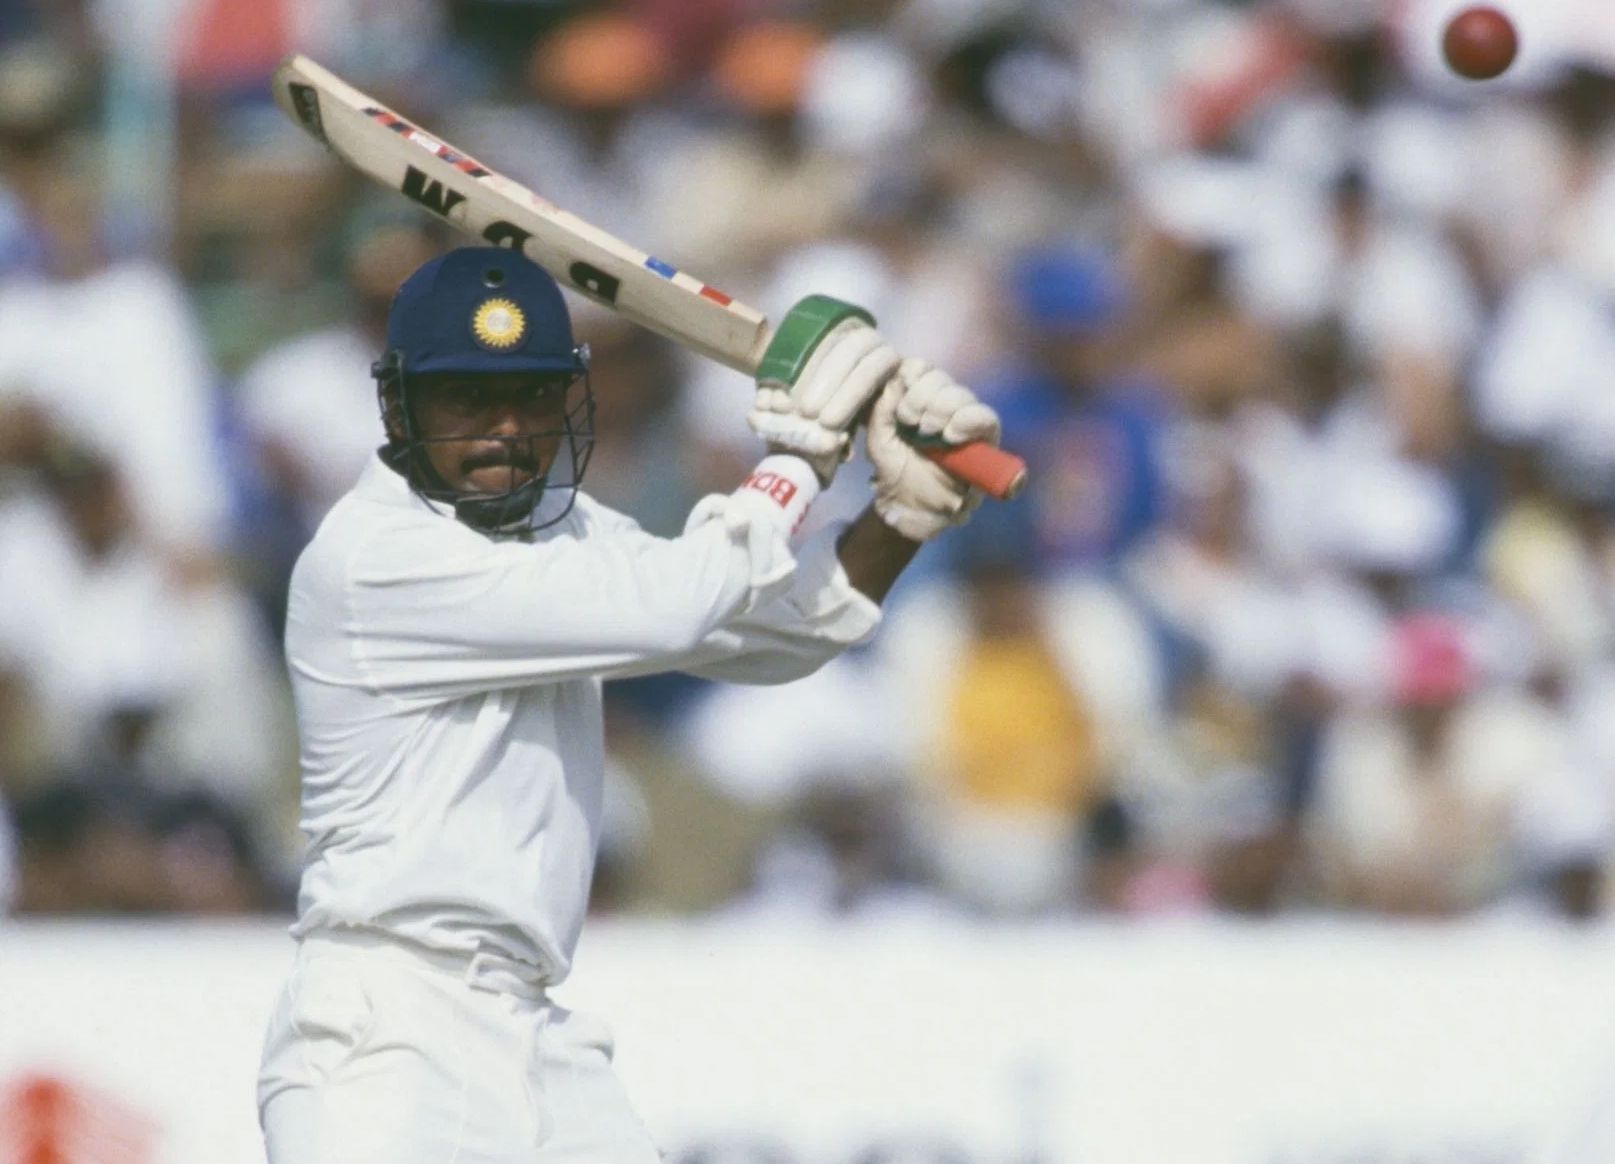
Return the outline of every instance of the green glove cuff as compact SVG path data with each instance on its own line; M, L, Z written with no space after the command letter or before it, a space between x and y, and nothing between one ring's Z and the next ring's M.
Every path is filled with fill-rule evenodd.
M794 385L820 342L841 323L850 318L860 319L874 327L875 319L868 311L855 305L825 295L810 295L795 304L782 319L757 369L756 379L759 384L772 383L788 386Z

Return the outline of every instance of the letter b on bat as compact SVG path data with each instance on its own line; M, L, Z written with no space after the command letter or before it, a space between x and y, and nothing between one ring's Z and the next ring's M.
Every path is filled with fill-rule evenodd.
M520 251L526 242L533 237L531 233L503 220L496 220L483 229L482 236L485 241L497 246L501 246Z

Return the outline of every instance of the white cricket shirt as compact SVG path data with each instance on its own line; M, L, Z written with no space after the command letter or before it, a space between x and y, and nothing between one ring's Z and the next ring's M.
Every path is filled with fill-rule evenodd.
M490 539L415 495L402 477L375 457L351 492L335 505L296 565L291 585L286 642L301 739L303 829L309 840L294 935L342 925L367 927L443 950L495 952L540 966L552 983L566 976L585 912L600 826L603 771L602 680L672 669L735 682L770 683L799 678L874 631L880 609L850 585L835 555L832 531L822 531L791 556L783 537L727 498L707 498L678 539L648 536L629 519L581 495L566 519L523 542Z

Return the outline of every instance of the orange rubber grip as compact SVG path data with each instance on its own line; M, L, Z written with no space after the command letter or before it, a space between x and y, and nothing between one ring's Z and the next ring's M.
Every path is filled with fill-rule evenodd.
M984 441L976 441L952 447L922 447L920 451L955 477L979 488L989 496L1001 501L1012 499L1024 488L1027 477L1027 464L1021 457Z

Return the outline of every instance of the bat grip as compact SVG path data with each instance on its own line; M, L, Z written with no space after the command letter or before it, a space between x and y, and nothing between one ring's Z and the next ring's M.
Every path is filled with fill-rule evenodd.
M1027 479L1027 464L1022 458L985 441L976 441L956 446L916 445L921 452L956 478L980 489L989 496L1001 501L1013 499L1023 490Z

